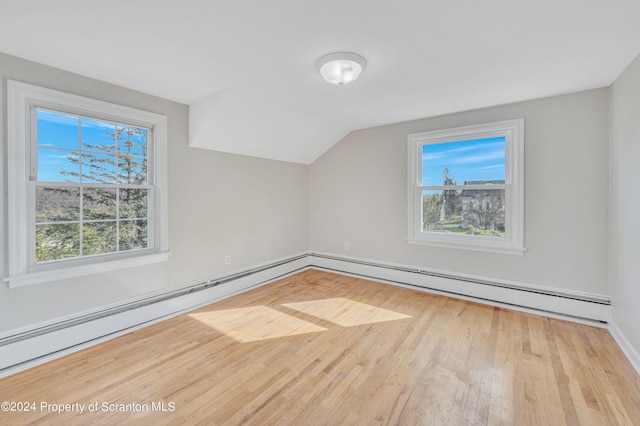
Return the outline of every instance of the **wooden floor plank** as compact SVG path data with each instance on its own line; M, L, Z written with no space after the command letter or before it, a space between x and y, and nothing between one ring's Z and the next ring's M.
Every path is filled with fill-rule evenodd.
M360 425L443 425L640 424L640 379L606 330L315 270L309 270L0 380L0 401L37 402L36 412L0 412L0 425L53 424ZM40 403L85 405L85 413L57 413L40 407ZM91 403L98 404L96 412L86 412Z

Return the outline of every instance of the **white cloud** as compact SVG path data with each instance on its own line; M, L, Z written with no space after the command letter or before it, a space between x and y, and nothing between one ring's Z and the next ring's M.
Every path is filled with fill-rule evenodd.
M505 152L501 150L497 151L482 153L475 155L466 156L453 159L448 163L453 164L465 164L476 163L494 160L499 159L505 159Z

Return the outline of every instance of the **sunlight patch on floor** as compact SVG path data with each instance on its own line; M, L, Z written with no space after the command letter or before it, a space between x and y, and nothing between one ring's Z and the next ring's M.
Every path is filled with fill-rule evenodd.
M193 313L188 315L202 323L219 331L240 342L248 342L311 333L328 330L322 327L286 314L265 306L252 306L240 308L216 311Z
M286 307L336 324L345 327L410 318L412 316L343 298L332 298L312 301L282 304Z

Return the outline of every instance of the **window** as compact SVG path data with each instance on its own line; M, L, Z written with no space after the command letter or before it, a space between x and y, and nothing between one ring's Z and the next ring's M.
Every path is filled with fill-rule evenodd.
M8 81L9 222L9 277L5 279L14 287L116 269L167 259L166 198L166 117L143 111L16 82Z
M522 254L525 250L523 246L523 159L524 119L412 134L408 136L408 181L409 243L515 254Z

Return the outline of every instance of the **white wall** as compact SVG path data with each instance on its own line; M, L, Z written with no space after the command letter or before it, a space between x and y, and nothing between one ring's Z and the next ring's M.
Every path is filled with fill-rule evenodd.
M632 353L627 352L631 359L635 358L636 368L640 368L640 274L640 114L640 56L638 56L617 79L611 87L611 248L610 257L612 312L612 318L615 325L622 334Z
M2 192L0 199L0 250L0 275L7 276L6 204L7 195L6 170L6 80L11 79L168 115L169 173L169 240L171 255L168 262L58 282L11 289L0 282L0 333L55 318L102 306L138 296L306 251L308 247L308 170L306 166L188 148L188 107L183 105L6 55L0 53L0 74L2 78L0 89L0 127L2 131L2 155L0 181ZM232 255L232 265L224 266L224 255Z
M310 199L310 249L314 251L441 270L583 292L608 294L608 125L609 96L607 87L555 97L396 124L352 132L311 165L309 175ZM407 190L407 134L417 132L511 119L525 117L525 245L528 250L524 256L506 255L411 245L407 243ZM350 242L350 251L344 251L344 242Z

